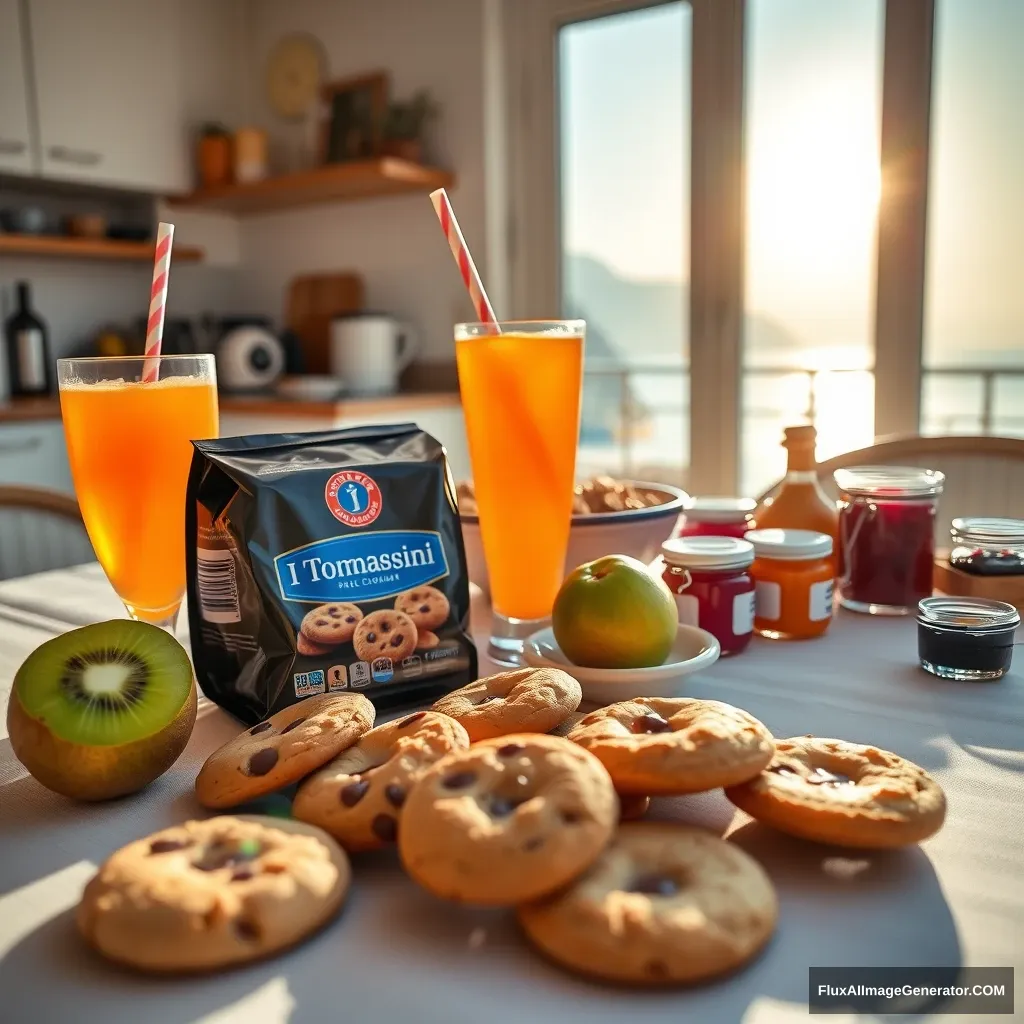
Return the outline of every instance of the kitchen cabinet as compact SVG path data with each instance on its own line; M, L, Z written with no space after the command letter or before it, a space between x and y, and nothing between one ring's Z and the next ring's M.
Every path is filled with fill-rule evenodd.
M188 188L188 140L184 122L183 77L188 72L182 61L180 4L114 0L28 0L42 176L49 178L157 192L178 193Z
M70 494L74 494L61 420L0 424L0 485L48 488Z
M0 172L28 174L35 170L31 140L28 100L28 83L23 56L24 37L23 33L21 0L0 0Z

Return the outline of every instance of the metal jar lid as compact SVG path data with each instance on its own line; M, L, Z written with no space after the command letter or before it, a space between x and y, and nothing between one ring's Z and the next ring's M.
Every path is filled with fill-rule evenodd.
M1005 518L967 517L953 519L951 525L951 536L982 545L1003 546L1012 546L1024 544L1024 520Z
M753 544L756 557L790 561L826 558L833 553L833 540L830 535L810 530L769 528L769 529L748 531L744 538Z
M908 499L932 497L942 493L945 476L941 471L903 466L867 465L836 470L833 475L837 487L846 494L886 499Z
M754 557L753 545L747 541L737 538L709 536L705 537L685 537L668 540L662 544L661 550L664 561L674 567L695 570L720 570L745 568L752 564Z
M1021 621L1020 614L1013 605L992 599L968 597L931 597L920 600L918 607L918 623L949 630L954 630L973 633L1001 632L1017 628Z
M748 498L724 497L692 497L684 506L683 511L688 520L705 523L742 523L756 508L756 502Z

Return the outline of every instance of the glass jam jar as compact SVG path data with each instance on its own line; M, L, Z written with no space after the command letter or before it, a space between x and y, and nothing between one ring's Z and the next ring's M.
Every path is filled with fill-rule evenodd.
M809 639L822 635L827 629L832 619L834 570L832 558L833 544L831 535L808 530L786 529L766 529L750 531L745 537L754 547L755 560L750 570L755 582L755 631L770 639Z
M753 528L753 513L756 508L756 502L750 499L727 497L693 497L684 506L680 527L677 533L678 537L699 536L725 536L743 540L744 534Z
M747 647L753 632L754 610L754 582L748 570L754 559L753 545L739 538L707 536L671 539L663 543L660 556L652 565L652 569L660 574L675 597L681 623L698 626L715 636L719 642L723 656L737 654Z
M1016 631L1021 622L1020 615L1013 605L989 599L965 597L935 597L923 599L919 604L918 625L919 662L922 668L939 677L959 681L979 681L999 679L1010 669Z
M952 566L969 574L985 576L1024 575L1024 520L1001 518L974 518L955 518L951 525L952 549L948 560Z
M853 611L880 614L900 615L916 612L919 600L931 595L936 507L943 488L944 474L933 470L896 466L867 466L836 470L833 476L840 493L838 594L841 605Z

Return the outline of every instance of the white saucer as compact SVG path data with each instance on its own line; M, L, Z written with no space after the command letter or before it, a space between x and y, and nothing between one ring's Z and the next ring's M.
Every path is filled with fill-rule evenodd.
M642 696L659 697L678 696L682 694L685 677L712 666L720 658L720 644L713 635L696 627L680 624L671 650L664 664L645 668L623 669L590 668L572 664L559 648L550 626L529 636L523 645L526 663L534 667L553 667L565 670L579 680L586 700L607 704Z

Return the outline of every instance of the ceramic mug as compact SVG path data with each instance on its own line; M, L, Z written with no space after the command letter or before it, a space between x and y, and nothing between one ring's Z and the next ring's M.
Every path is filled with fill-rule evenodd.
M330 365L332 374L341 379L347 391L357 394L387 394L397 390L399 374L406 368L415 356L418 346L418 339L409 325L383 313L363 313L333 319L331 323Z

